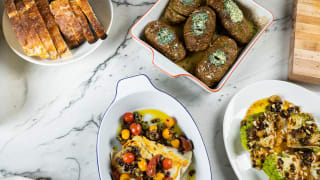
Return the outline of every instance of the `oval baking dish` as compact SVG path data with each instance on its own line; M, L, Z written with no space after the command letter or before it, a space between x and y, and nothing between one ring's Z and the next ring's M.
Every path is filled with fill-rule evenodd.
M166 113L171 117L175 117L178 121L180 128L193 143L194 147L192 165L196 172L196 179L211 179L211 168L207 152L199 130L190 114L184 106L172 96L154 87L149 78L145 75L139 75L120 80L117 85L115 98L105 113L98 132L96 150L98 167L100 179L104 180L107 179L111 179L110 173L111 171L110 158L110 154L113 150L113 145L116 140L116 134L120 119L124 112L131 112L143 109L156 109Z

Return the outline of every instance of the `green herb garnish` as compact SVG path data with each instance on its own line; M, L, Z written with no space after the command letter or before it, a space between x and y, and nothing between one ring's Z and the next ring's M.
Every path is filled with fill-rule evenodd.
M202 35L206 29L206 24L208 20L208 14L203 12L200 12L196 14L192 17L192 21L193 23L191 24L192 32L196 35Z
M157 37L156 37L160 44L169 44L173 41L174 41L176 37L175 36L174 32L173 32L167 28L164 28L160 29L157 35Z
M226 56L224 52L223 51L218 49L218 50L215 51L211 53L211 56L210 54L209 59L212 65L219 66L220 66L226 63Z
M188 5L194 2L194 0L182 0L180 1L184 4L182 5Z
M243 13L238 6L233 0L224 0L224 7L226 11L230 16L232 22L235 23L241 22L243 19Z

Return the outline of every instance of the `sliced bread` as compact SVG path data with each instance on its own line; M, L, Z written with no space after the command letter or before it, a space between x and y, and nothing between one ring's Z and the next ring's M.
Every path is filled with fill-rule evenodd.
M106 39L107 36L104 30L104 29L101 24L97 18L90 5L88 1L86 0L76 0L78 3L83 13L85 14L89 21L98 38L103 39L101 40Z
M30 9L30 19L33 23L35 25L35 29L37 32L44 46L52 59L56 59L58 58L58 54L51 37L49 32L43 19L36 5L34 0L23 0L24 3L27 9Z
M80 6L78 4L75 0L71 0L70 3L71 6L75 15L76 15L78 21L82 27L83 33L88 42L91 44L95 42L96 42L97 39L91 29L86 17L81 10Z
M50 8L51 13L54 15L55 21L58 25L68 44L71 49L74 48L78 47L85 39L83 35L82 28L80 24L78 22L76 16L75 16L69 3L67 0L56 0L51 2L49 6Z
M36 56L40 56L42 58L49 58L49 54L47 52L38 35L35 29L37 27L36 26L33 22L32 17L31 19L32 14L31 10L25 6L23 0L16 0L16 3L15 3L17 10L19 13L21 19L22 25L28 32L28 35L27 40L31 42L32 44L32 48L34 51L34 53L32 53Z
M61 58L69 57L72 56L72 55L61 34L53 16L50 11L49 6L48 0L36 0L36 4L40 13L46 24L48 30L54 43L55 47L57 50Z

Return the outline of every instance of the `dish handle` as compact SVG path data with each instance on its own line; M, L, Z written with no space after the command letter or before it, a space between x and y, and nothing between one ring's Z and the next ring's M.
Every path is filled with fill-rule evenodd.
M116 99L120 99L129 95L134 94L139 92L148 91L152 91L156 90L152 83L151 82L150 78L146 75L144 74L140 74L142 75L138 75L122 79L118 81L117 88L117 92L115 100Z

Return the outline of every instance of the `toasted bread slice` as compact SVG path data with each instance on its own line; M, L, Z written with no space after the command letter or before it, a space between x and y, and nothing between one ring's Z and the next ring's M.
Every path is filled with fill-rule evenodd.
M33 20L29 17L33 15L32 14L31 10L25 6L22 0L16 0L16 7L18 11L21 18L22 24L25 29L29 32L28 35L27 40L31 42L32 42L32 47L35 52L34 51L34 55L39 56L42 58L49 58L49 54L47 52L38 35L35 29L36 27L36 26L33 22Z
M101 24L97 18L90 5L87 0L76 0L78 3L83 13L85 14L89 21L97 36L99 38L103 40L106 39L107 36Z
M63 39L63 38L56 23L54 18L50 11L49 6L48 0L36 0L36 4L40 13L46 24L48 30L50 34L54 44L61 58L69 57L72 56L71 52L70 52L68 47Z
M51 2L49 6L51 11L54 16L55 20L64 36L66 39L68 44L71 49L74 48L78 47L85 39L83 35L82 28L80 24L78 22L76 17L73 12L71 7L68 1L64 0L56 0L52 2Z
M25 52L27 56L34 56L36 55L33 49L32 43L27 39L29 35L28 34L28 33L24 28L18 12L14 3L14 0L8 0L4 2L4 6L8 15L10 23L11 23L12 27L13 30L17 39Z
M76 15L78 21L82 27L83 31L83 33L88 42L91 44L95 42L96 42L97 39L91 30L90 26L87 20L87 19L81 10L80 6L78 4L75 0L71 0L70 3L71 6L75 15Z
M86 39L84 35L82 27L73 11L71 6L69 0L58 0L61 1L64 6L68 8L68 12L69 10L73 13L69 15L72 16L72 21L71 21L74 31L76 35L76 37L79 43L79 45L83 43L85 40Z
M36 27L37 28L35 28L44 46L52 59L56 59L58 58L58 54L50 35L48 31L45 23L40 13L39 12L34 0L23 0L24 3L28 10L29 8L31 13L29 16L31 20Z

